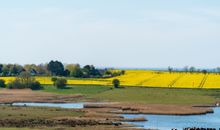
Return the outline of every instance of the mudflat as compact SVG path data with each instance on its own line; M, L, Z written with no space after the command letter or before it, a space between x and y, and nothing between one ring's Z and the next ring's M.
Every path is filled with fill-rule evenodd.
M213 112L211 108L193 105L167 104L148 104L134 103L112 102L108 102L110 103L102 104L86 104L85 106L85 110L94 111L104 111L118 114L129 113L133 114L131 113L137 114L135 113L148 114L158 114L179 115L187 115L204 114ZM8 89L1 89L0 92L0 103L4 103L23 102L42 102L55 103L62 102L60 103L75 102L80 101L85 96L81 94L70 94L66 95L60 94L56 94L45 92L31 91L33 90L27 89L21 89L23 90L15 89L10 90Z
M72 102L84 96L80 94L73 94L67 95L55 94L44 92L33 91L29 89L21 89L23 90L15 89L10 90L8 89L1 89L0 92L0 103L5 103L22 102L50 102L48 103L55 102Z
M116 114L152 114L171 115L197 115L209 113L212 113L213 111L211 107L198 106L188 105L180 105L154 104L137 104L131 103L133 104L123 103L111 103L109 104L85 104L85 109L93 109L96 111L104 111L106 110Z

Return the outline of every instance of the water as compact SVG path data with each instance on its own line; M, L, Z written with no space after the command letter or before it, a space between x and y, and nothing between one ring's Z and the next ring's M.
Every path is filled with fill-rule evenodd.
M125 114L121 115L124 116L126 118L131 118L144 117L149 121L137 122L129 122L127 123L132 124L140 126L142 128L147 128L163 130L170 130L173 128L177 128L178 130L182 130L182 128L191 127L195 127L214 128L219 129L220 127L220 108L218 107L214 108L213 107L214 113L212 113L204 115L176 116L168 115L159 115L139 114ZM79 103L14 103L11 105L16 106L38 106L51 107L70 108L83 108L84 104L86 104L86 102L81 102ZM96 104L101 104L99 103L93 103Z
M86 103L81 103L83 102L79 103L13 103L12 106L34 106L49 107L53 107L68 108L74 108L79 109L84 107L82 106Z
M209 114L203 115L178 116L166 115L157 115L139 114L133 114L135 115L129 114L124 114L122 115L126 118L134 118L142 116L146 118L149 121L141 122L129 122L129 124L132 124L140 126L142 128L150 128L162 130L170 130L173 128L177 128L178 130L182 130L183 128L190 127L197 127L202 128L200 127L207 128L214 128L219 129L220 127L220 108L213 108L214 112Z

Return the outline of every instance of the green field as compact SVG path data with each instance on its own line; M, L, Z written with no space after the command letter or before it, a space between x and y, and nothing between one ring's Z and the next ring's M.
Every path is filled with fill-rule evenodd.
M162 88L146 88L128 87L116 89L106 86L83 86L80 85L76 86L70 86L66 89L61 90L56 88L52 86L44 86L44 89L40 91L55 93L62 94L81 94L85 95L85 98L94 99L96 99L96 101L109 101L120 102L141 103L163 104L206 104L218 102L220 98L220 90L216 89L184 89Z
M91 101L91 100L103 102L107 101L114 102L130 103L151 104L163 104L190 105L209 104L213 104L220 101L220 89L185 89L163 88L150 88L130 87L118 88L118 89L107 86L101 86L91 85L93 86L85 85L78 85L70 86L66 89L57 89L56 87L49 85L45 85L43 90L39 90L34 92L47 92L51 93L68 95L69 94L81 94L85 96L81 98L75 100L78 101ZM78 117L84 115L84 113L71 109L54 108L38 107L18 107L0 106L0 119L6 120L9 119L16 119L20 120L25 119L51 119L59 117ZM47 130L86 130L95 129L99 130L106 129L106 126L73 127L66 127L64 126L59 128L59 126L55 127L47 127L43 127L25 128L0 128L2 130L38 130L42 129ZM112 130L115 129L111 127L107 130Z
M40 107L16 107L4 106L0 106L0 119L32 119L39 118L48 119L52 118L68 116L75 117L83 115L84 114L80 112L75 110L69 109L54 108Z
M41 90L39 91L48 92L60 94L79 94L92 95L100 93L111 90L112 87L106 86L90 85L79 85L69 86L65 89L58 89L55 87L51 85L46 85L43 90Z

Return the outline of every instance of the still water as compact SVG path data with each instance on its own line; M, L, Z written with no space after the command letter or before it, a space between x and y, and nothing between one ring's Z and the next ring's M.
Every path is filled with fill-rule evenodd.
M121 115L124 116L126 118L131 118L144 117L149 121L137 122L128 122L129 124L133 124L138 126L142 128L149 128L163 130L170 130L173 128L177 128L178 130L182 130L183 128L190 127L197 127L214 128L219 129L220 127L220 109L219 107L215 107L214 109L213 107L214 113L212 113L204 115L195 115L181 116L163 115L159 115L139 114L125 114ZM11 105L16 106L39 106L52 107L71 108L83 108L83 105L87 103L83 102L80 102L82 103L14 103Z
M49 107L53 107L68 108L83 108L83 105L86 103L13 103L12 106L34 106Z
M190 127L197 127L202 128L200 127L207 128L215 128L218 130L220 127L220 109L219 107L217 108L218 107L214 108L213 107L214 113L212 113L204 115L195 115L181 116L163 115L157 115L139 114L134 115L128 114L127 114L122 115L126 118L133 118L142 116L149 120L145 122L129 122L129 124L134 124L139 126L142 128L152 128L162 130L170 130L173 128L177 128L178 130L182 130L183 128Z

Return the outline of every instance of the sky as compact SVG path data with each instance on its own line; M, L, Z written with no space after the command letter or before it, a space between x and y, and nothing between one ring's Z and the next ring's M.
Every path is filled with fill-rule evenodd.
M101 67L157 68L165 68L169 66L177 67L192 66L204 68L212 68L220 66L220 5L220 0L125 0L0 0L0 63L9 63L28 64L33 63L38 64L48 62L51 60L58 60L64 63L78 63L82 65L91 64Z

